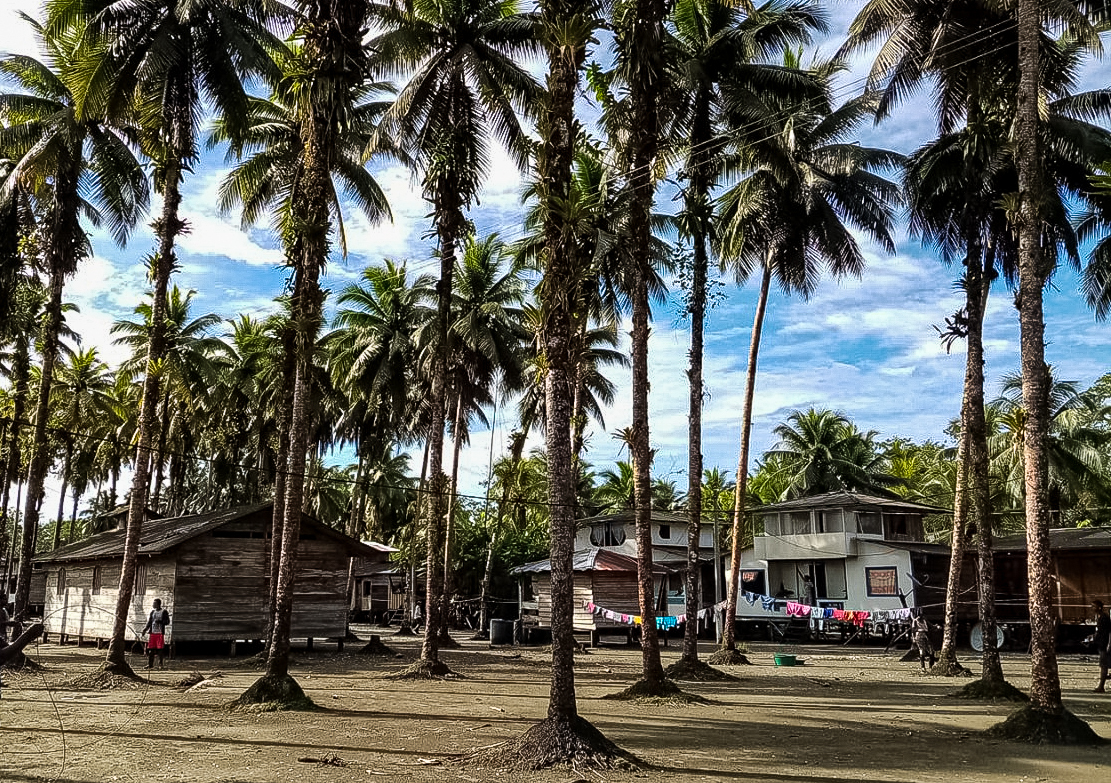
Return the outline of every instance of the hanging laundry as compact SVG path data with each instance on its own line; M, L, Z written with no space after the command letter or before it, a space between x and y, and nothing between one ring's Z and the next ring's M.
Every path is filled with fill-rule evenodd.
M749 591L746 591L743 593L743 597L747 602L750 606L754 606L758 599L757 595Z
M810 619L823 619L825 610L824 608L817 607L813 607L810 612Z
M767 611L774 611L775 598L771 596L761 595L759 598L763 609Z
M786 604L786 615L794 617L805 617L809 618L812 607L792 601L788 601Z
M837 611L832 608L823 608L823 619L830 619L834 617L834 612Z
M835 609L833 612L833 619L839 621L846 621L846 614L851 614L842 609Z
M660 616L656 618L657 630L671 630L677 628L678 624L677 618L673 616Z

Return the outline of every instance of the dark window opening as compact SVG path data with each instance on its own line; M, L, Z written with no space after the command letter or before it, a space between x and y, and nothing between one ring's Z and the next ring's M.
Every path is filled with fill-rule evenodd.
M93 595L99 595L101 591L102 581L102 570L100 566L94 566L92 572L92 584L91 591Z
M63 595L66 590L66 572L65 568L60 568L57 573L55 589L56 595Z
M741 587L742 591L763 595L767 594L766 581L766 574L764 570L760 569L750 569L741 571Z
M671 528L670 524L661 524L659 527L659 537L664 540L671 540Z
M626 538L625 528L623 524L608 524L591 527L590 541L592 545L598 547L606 547L619 546L625 542Z

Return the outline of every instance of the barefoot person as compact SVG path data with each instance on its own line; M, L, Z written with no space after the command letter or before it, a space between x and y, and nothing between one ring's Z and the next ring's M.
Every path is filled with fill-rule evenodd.
M1096 651L1099 657L1100 673L1100 680L1094 691L1098 693L1105 693L1105 684L1108 674L1108 668L1111 663L1111 620L1101 600L1093 600L1092 605L1095 610L1096 628L1094 638Z
M156 651L159 657L159 668L164 669L166 650L164 638L165 630L170 621L169 612L162 607L161 599L154 599L152 610L149 615L148 622L141 632L141 636L149 633L149 639L147 643L148 664L147 668L152 670Z

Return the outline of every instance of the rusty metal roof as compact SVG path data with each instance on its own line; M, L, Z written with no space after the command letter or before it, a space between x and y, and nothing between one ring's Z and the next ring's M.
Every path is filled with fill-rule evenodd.
M144 521L142 526L138 554L149 555L162 553L184 542L234 521L263 512L269 513L274 504L268 503L220 510L198 515ZM122 556L126 532L123 527L101 533L36 557L34 563L95 560ZM345 545L353 555L374 556L378 551L328 527L309 515L302 514L302 525L336 540Z
M625 572L637 573L637 560L631 557L608 549L593 548L576 551L573 555L572 570L577 572L596 571ZM526 564L512 569L511 574L537 573L551 572L551 563L549 559ZM661 574L666 573L670 570L657 563L653 563L653 572Z

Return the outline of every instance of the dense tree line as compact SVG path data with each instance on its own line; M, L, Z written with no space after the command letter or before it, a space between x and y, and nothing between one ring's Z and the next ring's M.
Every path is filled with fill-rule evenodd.
M651 511L685 509L693 559L704 515L732 516L732 611L747 508L837 488L900 495L954 509L949 537L958 552L969 535L988 553L993 530L1029 531L1036 717L1063 721L1046 599L1048 525L1102 524L1109 518L1111 385L1106 376L1087 390L1052 375L1043 346L1042 290L1061 261L1080 269L1084 297L1099 318L1111 307L1107 238L1110 93L1074 91L1085 59L1099 54L1101 21L1087 6L906 0L867 2L832 59L806 61L800 50L829 29L823 6L804 0L750 6L706 0L543 0L531 11L510 0L427 2L198 0L121 4L104 0L49 0L34 27L44 59L13 54L0 62L7 89L0 97L0 483L7 568L18 563L16 613L27 612L32 554L94 533L105 510L128 504L116 626L104 672L130 675L122 645L145 509L172 515L274 500L268 672L242 699L296 703L304 696L288 672L291 589L303 510L347 532L394 542L408 562L424 561L428 621L420 660L405 676L441 676L449 599L460 590L490 593L497 570L547 551L552 556L553 676L549 719L505 750L536 766L570 758L606 765L620 754L577 714L571 651L571 546L576 518L618 508L635 514L640 566L643 668L638 694L668 691L652 622ZM863 274L862 236L889 253L901 210L913 233L956 268L966 300L940 337L967 343L966 380L954 447L883 440L834 410L793 411L775 431L778 444L750 466L751 418L763 321L772 291L809 298L823 277ZM220 205L248 225L269 220L289 273L287 292L270 317L200 315L175 283L183 188L206 145L225 149L232 166L219 191ZM750 346L735 483L701 463L702 356L712 268L760 287ZM150 296L112 330L131 358L109 368L66 327L65 282L91 253L90 232L100 229L122 246L145 216L151 216ZM689 485L653 479L647 381L649 317L677 274L691 324ZM438 276L415 275L404 261L374 263L328 304L319 279L328 262L347 252L344 219L390 220L390 206L373 173L382 160L408 165L428 202ZM476 236L470 219L497 146L505 151L527 178L524 239ZM990 290L1001 284L1015 289L1022 331L1022 366L994 402L985 402L983 322ZM916 88L931 91L937 135L910 156L858 143L862 127L891 115ZM615 395L607 371L628 364L633 376L627 462L594 472L585 431ZM473 428L514 409L513 434L480 499L460 493L457 464ZM835 80L850 54L877 43L880 49L861 94L840 95ZM62 485L60 506L49 522L41 500L51 470ZM665 178L679 183L674 214L657 212ZM585 86L601 114L595 130L578 117ZM630 356L616 350L622 318L632 320ZM1002 680L997 657L985 650L984 681ZM684 642L684 666L701 665L692 632ZM728 622L719 662L739 654ZM538 56L549 61L543 84L525 65ZM606 57L593 61L600 29L609 29ZM543 433L544 447L524 454L531 433ZM991 594L991 569L980 568L981 593ZM702 605L693 576L687 600Z

